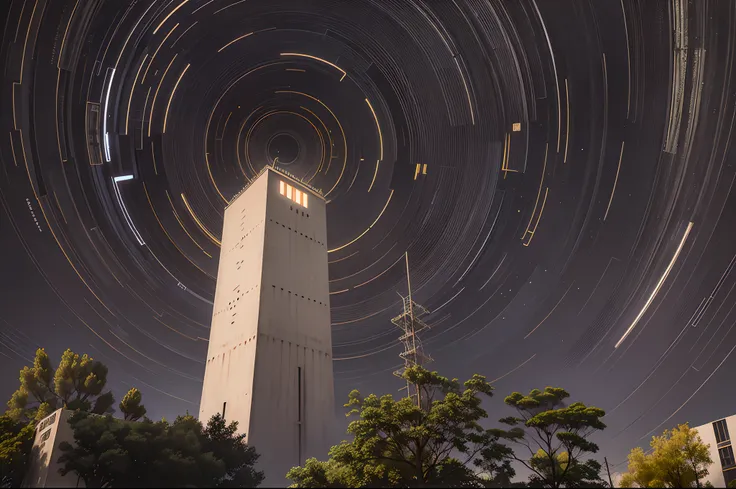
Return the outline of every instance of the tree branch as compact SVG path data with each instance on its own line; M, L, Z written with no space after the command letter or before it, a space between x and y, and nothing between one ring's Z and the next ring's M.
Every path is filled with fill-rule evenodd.
M544 476L538 471L531 466L525 461L524 460L519 458L514 454L510 455L515 461L519 462L527 468L533 472L543 480L544 480L548 479Z

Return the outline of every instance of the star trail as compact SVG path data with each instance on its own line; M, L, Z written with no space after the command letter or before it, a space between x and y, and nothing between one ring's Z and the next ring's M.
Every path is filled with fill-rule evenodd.
M399 331L389 321L399 313L406 288L404 253L409 252L414 299L429 309L423 343L440 373L459 378L478 372L494 380L498 395L559 384L579 400L605 408L608 427L596 440L611 462L624 461L627 450L676 421L695 425L736 413L736 392L725 388L735 365L736 214L734 126L736 122L736 4L728 0L441 0L8 0L0 5L4 19L0 50L0 251L0 390L7 398L17 385L16 373L43 346L55 357L67 347L107 362L118 400L129 386L141 387L153 417L197 411L207 348L225 205L269 164L318 189L327 200L329 264L336 398L341 403L353 387L366 392L396 392L402 382L390 375L400 363ZM492 418L504 410L499 399L488 406Z

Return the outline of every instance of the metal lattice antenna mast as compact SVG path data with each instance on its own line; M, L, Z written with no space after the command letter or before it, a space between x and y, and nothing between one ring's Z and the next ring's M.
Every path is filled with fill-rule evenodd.
M399 340L403 347L403 351L399 356L405 361L402 368L394 372L395 376L402 378L407 368L414 366L422 366L432 361L432 358L424 353L419 332L430 328L420 317L430 313L427 309L413 301L409 268L408 251L405 255L406 265L408 293L406 297L402 296L403 308L403 313L390 321L402 330ZM416 386L412 385L407 381L407 397L416 398L417 405L421 406L421 395Z

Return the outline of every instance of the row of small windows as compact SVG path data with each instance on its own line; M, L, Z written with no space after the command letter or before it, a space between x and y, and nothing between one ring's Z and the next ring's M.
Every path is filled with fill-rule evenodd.
M47 427L55 423L56 417L56 413L54 413L41 422L38 428L39 432L44 430Z
M247 343L255 340L256 336L254 334L253 336L240 343L235 345L231 350L235 350L237 347L245 345L247 346ZM272 342L276 342L278 339L261 333L260 336L265 337L264 339L271 339ZM214 361L217 357L224 356L224 352L214 356L207 360L208 363ZM324 353L324 357L331 357L330 353L317 350L318 353ZM309 349L297 344L293 344L298 348L303 348L305 352ZM283 339L280 339L281 343L285 343ZM293 345L291 341L288 341L289 345ZM314 354L315 351L312 347L311 350Z
M257 228L264 222L262 221L261 221L254 226L243 235L241 236L240 241L241 242L247 237Z
M227 307L215 312L214 316L217 316L224 312L233 310L237 305L239 300L251 291L259 287L256 285L249 289L244 292L240 291L233 300L229 301ZM239 284L235 289L237 290Z
M290 206L290 210L295 210L297 215L299 215L300 212L299 209L294 209L294 207L292 206ZM306 215L305 215L304 211L301 211L301 215L304 217L305 216L308 218L309 218L309 214L307 212Z
M233 350L234 350L239 346L246 344L246 346L248 342L251 342L256 339L254 334L253 336L245 340L245 341L235 345L232 349ZM225 355L223 353L216 356L211 357L208 361L208 363L215 360L215 359L221 355Z
M288 184L280 180L279 185L279 191L281 195L285 196L289 199L306 208L308 208L308 195L307 193L295 188Z
M318 304L323 306L327 306L327 304L308 297L303 296L305 295L300 295L295 292L293 293L295 297L301 297L301 298L314 303L318 303ZM292 294L292 291L288 290L285 291L290 295ZM282 292L286 290L282 286L280 289ZM272 285L273 289L276 290L276 285Z
M228 253L229 252L235 249L242 249L243 247L242 243L245 239L246 238L256 230L264 221L261 221L258 223L249 230L243 234L237 242L233 246L228 249ZM242 225L240 231L243 232Z
M308 239L313 241L322 246L324 246L324 243L318 241L300 232L296 229L292 229L291 227L279 222L272 219L268 220L277 224L278 225L279 224L284 228L290 230L288 231L293 231L296 233L298 232L300 235Z

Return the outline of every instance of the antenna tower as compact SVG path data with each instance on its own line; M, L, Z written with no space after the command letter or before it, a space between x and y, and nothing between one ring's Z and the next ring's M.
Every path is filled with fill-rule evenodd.
M403 313L393 318L391 322L399 328L403 334L399 337L399 341L403 346L403 352L399 355L404 361L403 367L393 372L395 376L402 378L403 374L410 366L422 366L432 361L432 358L424 353L419 333L430 327L420 318L430 312L426 308L413 301L409 269L408 252L405 253L408 291L408 296L402 296L403 308ZM407 381L407 385L403 389L407 389L407 397L413 398L421 407L421 394L415 385L411 384Z

